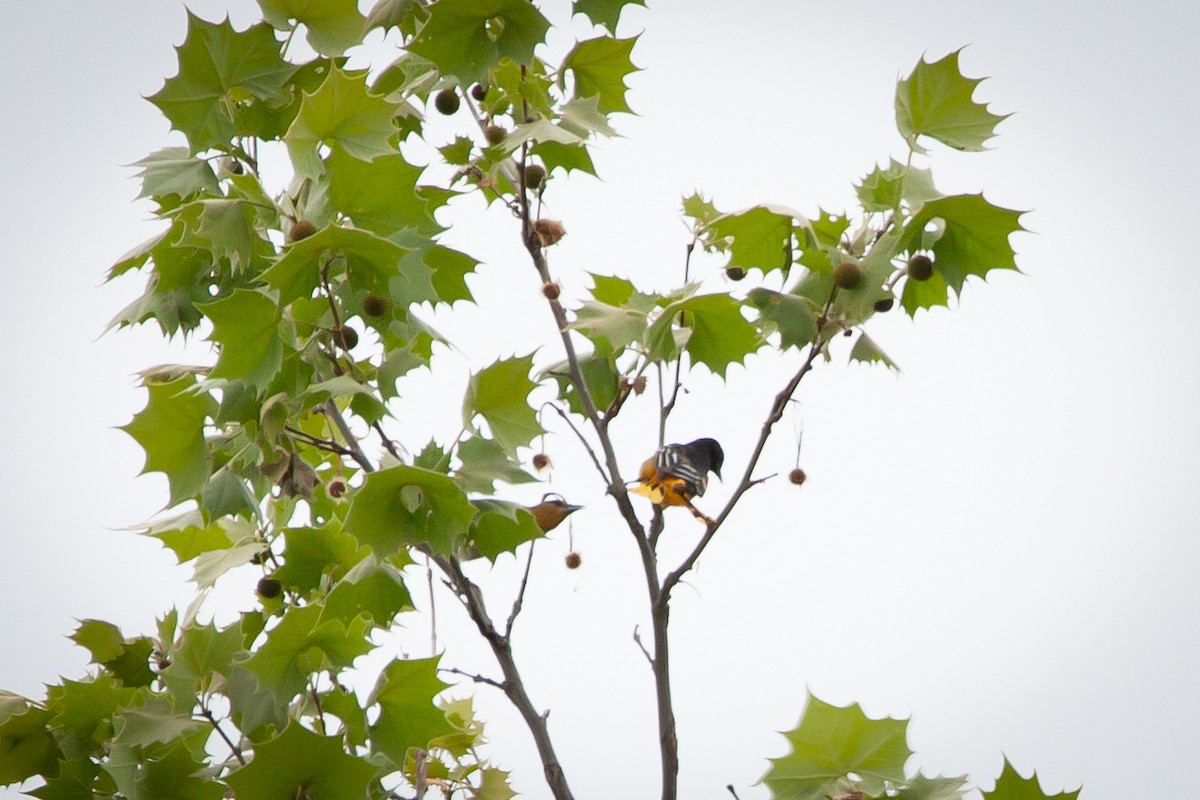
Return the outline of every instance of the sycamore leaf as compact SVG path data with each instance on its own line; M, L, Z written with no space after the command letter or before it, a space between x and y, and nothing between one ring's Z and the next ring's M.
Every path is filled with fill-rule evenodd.
M902 787L895 796L896 800L962 800L966 792L967 777L963 776L948 777L944 776L929 778L919 774L908 782L907 786Z
M431 199L418 194L417 182L425 168L411 165L398 153L384 155L369 161L352 158L339 148L331 153L329 159L329 201L333 208L351 218L357 226L386 237L406 228L413 228L427 237L437 233L442 229L433 218Z
M347 623L360 615L365 615L378 627L386 628L398 613L412 608L411 598L397 566L368 557L362 560L334 585L325 599L322 620L339 619Z
M1046 794L1042 789L1035 771L1028 779L1022 777L1009 761L1005 758L1003 770L996 782L994 789L989 792L982 792L983 800L1077 800L1080 790L1052 795Z
M284 531L283 565L274 574L283 584L304 595L321 585L323 575L327 575L336 581L346 574L350 568L363 560L367 553L349 534L343 531L341 523L331 523L320 528L289 528Z
M630 55L637 40L637 36L627 39L618 39L606 36L580 42L567 54L559 71L560 88L564 85L566 71L571 71L574 76L574 97L596 96L599 100L598 107L602 112L632 112L624 97L628 89L625 83L625 77L639 69L631 62Z
M741 315L741 302L726 294L711 294L690 297L667 305L646 332L646 344L653 360L670 360L678 356L678 342L671 333L680 333L673 328L681 313L683 317L682 329L687 342L682 345L695 362L702 363L723 379L730 364L743 362L746 356L756 351L763 343L757 329Z
M317 53L327 56L341 55L345 50L361 42L364 30L365 19L357 7L357 0L258 0L265 19L278 30L289 31L293 28L292 20L305 25L307 29L307 40Z
M580 356L579 361L580 370L595 405L602 410L608 407L615 398L619 389L621 374L616 365L615 361L618 354L604 339L592 339L595 349L593 353ZM570 376L569 363L565 360L549 366L542 373L542 377L551 377L558 383L559 395L567 404L571 411L581 415L585 413L580 395Z
M815 800L839 794L838 782L851 773L855 774L868 795L877 796L882 794L885 781L901 783L905 780L904 764L912 754L906 743L907 720L870 720L856 703L845 708L828 705L810 694L805 711L797 727L785 733L792 750L783 757L771 759L772 766L761 780L779 800Z
M239 289L226 297L203 306L203 310L213 324L210 340L219 345L218 361L210 373L210 377L249 382L262 392L279 370L282 362L283 343L279 333L280 322L278 309L268 296L256 291Z
M481 770L482 778L478 789L475 794L475 800L509 800L516 796L509 783L509 772L495 767L486 767Z
M780 335L780 344L781 348L802 347L815 341L817 332L814 310L804 298L791 294L778 292L760 287L750 290L746 302L759 311L758 323L764 334L777 331Z
M336 672L351 665L355 658L370 651L372 646L366 637L367 623L361 617L344 622L337 619L322 619L322 606L313 605L300 608L288 607L278 625L268 632L266 641L244 664L245 668L255 675L263 688L272 694L278 704L285 705L306 688L309 677L313 672L327 670Z
M142 473L161 472L167 477L170 489L169 505L174 505L195 495L206 483L211 472L211 458L204 436L205 420L216 412L216 405L210 396L194 394L188 390L195 385L195 377L188 375L167 383L145 383L149 396L146 407L121 429L134 438L146 453L145 464Z
M543 39L549 27L549 21L527 0L440 0L429 7L429 18L416 35L408 50L433 62L443 74L456 77L463 86L476 82L486 82L488 70L507 57L519 64L530 64L534 58L534 49Z
M363 33L367 33L376 28L381 28L387 31L394 27L399 28L406 37L412 36L427 16L427 12L424 0L378 0L367 17Z
M605 342L610 350L617 350L627 347L642 338L647 326L648 312L634 308L593 301L584 301L575 313L575 318L570 327L583 333L595 342L599 340Z
M220 189L209 160L193 157L186 147L167 147L156 151L132 165L142 168L137 177L141 178L142 188L138 198L160 198L170 195L186 198L201 192L216 195Z
M561 128L584 139L595 133L610 137L616 135L616 131L609 125L607 115L599 109L599 96L577 97L561 106L559 124Z
M573 0L572 13L585 15L593 24L603 26L614 34L621 14L626 5L646 6L644 0Z
M55 774L58 764L59 749L55 739L48 729L53 712L39 708L23 697L4 691L0 691L0 785L17 783L36 775L51 776Z
M467 533L476 511L455 481L447 476L421 468L401 465L375 472L367 476L363 486L356 491L343 529L361 544L371 547L378 558L386 558L405 547L428 543L436 552L448 554Z
M373 749L383 754L396 766L404 765L409 747L426 748L430 740L455 733L455 729L446 718L445 713L434 704L435 696L449 686L437 677L438 658L424 659L395 659L385 668L379 679L368 705L378 704L380 710L377 720L370 728Z
M595 176L596 170L587 147L581 144L573 145L550 141L536 142L531 149L532 154L540 158L548 173L559 167L568 172L576 170Z
M528 396L538 385L528 377L532 366L532 355L496 362L471 376L464 399L463 410L464 425L470 426L476 415L482 416L488 423L494 440L511 453L543 432L533 408L529 405Z
M924 281L917 281L907 278L901 295L901 304L910 317L915 316L916 311L937 306L947 306L949 302L948 288L944 277L935 269L931 277Z
M479 436L474 436L460 444L456 452L462 464L455 473L465 492L492 493L495 481L502 481L512 485L535 482L535 478L522 469L510 453L499 442Z
M323 711L338 718L344 725L344 733L349 744L358 747L366 746L368 732L368 724L366 712L360 705L355 692L336 684L332 689L320 695L320 704Z
M915 152L925 152L918 143L919 136L928 136L958 150L981 151L987 141L995 135L995 126L1009 115L993 115L986 106L971 99L975 89L984 79L967 79L960 73L958 62L960 49L930 64L922 58L909 77L898 82L895 98L896 119L900 133Z
M729 251L728 268L759 269L766 273L778 269L787 271L792 261L792 238L793 220L799 216L796 212L776 206L759 205L740 212L724 214L715 219L707 228L706 236L715 243L721 243L721 249Z
M899 368L865 332L861 332L852 349L849 356L850 361L870 364L875 363L881 363L889 368L899 372Z
M173 128L182 132L188 138L192 154L213 148L226 148L239 131L236 110L255 99L262 101L274 99L282 94L286 83L296 68L283 60L280 53L282 43L276 39L272 27L263 22L237 33L228 20L215 24L204 21L188 11L188 37L177 48L179 71L176 76L167 80L161 90L149 98L171 122Z
M104 772L110 776L119 796L129 798L172 798L176 800L221 800L225 790L219 783L198 775L207 765L195 757L185 741L179 741L164 752L155 752L153 757L144 756L141 748L114 744L103 766Z
M305 239L290 245L282 257L261 276L280 293L280 305L287 305L299 299L311 297L321 283L321 269L329 259L339 256L345 260L345 267L354 286L389 298L394 306L406 307L413 302L419 302L428 293L421 288L429 282L429 269L419 260L406 271L400 269L401 261L409 251L386 239L364 230L330 226Z
M682 199L682 211L685 216L695 221L693 228L698 231L706 228L721 215L713 203L704 197L697 191Z
M245 651L243 630L239 622L220 630L210 623L204 626L192 625L184 628L179 640L172 649L170 665L161 674L162 680L174 696L181 699L195 696L198 692L205 691L211 686L215 675L230 675L236 657Z
M1025 230L1019 221L1024 212L995 206L979 194L947 196L928 202L905 224L897 249L914 253L921 249L927 226L940 221L943 230L932 246L936 271L942 275L946 284L958 295L968 275L983 277L992 269L1016 269L1015 252L1009 242L1010 234Z
M284 137L297 174L316 180L323 170L318 147L323 144L362 161L396 153L395 128L392 121L400 104L368 91L365 72L353 74L334 67L315 92L305 94L298 113Z
M142 704L121 710L114 718L114 745L145 748L157 744L169 744L207 728L207 722L193 719L190 713L178 712L169 698L164 696L147 696Z
M155 676L148 666L153 647L152 642L146 637L138 637L127 641L114 624L98 620L83 620L70 639L89 650L92 656L92 663L100 664L127 687L148 686Z
M139 690L127 687L121 687L113 676L103 673L93 679L80 682L65 679L60 686L48 686L46 709L54 714L49 723L50 727L64 730L86 742L101 742L111 734L111 718L117 710L130 706L139 694Z
M934 188L931 171L910 166L906 169L905 165L892 158L887 169L876 166L855 188L864 212L886 212L897 208L902 200L906 200L910 206L916 208L929 201L941 196Z
M370 794L370 788L375 782L376 767L363 759L347 753L341 735L322 736L308 730L293 719L283 732L269 741L255 745L253 758L250 763L230 773L225 780L238 798L288 798L304 796L320 797L329 800L360 800Z
M480 499L472 502L480 511L472 526L470 542L483 556L494 563L497 557L503 552L514 552L522 544L545 536L530 513L523 507L512 503L491 499Z

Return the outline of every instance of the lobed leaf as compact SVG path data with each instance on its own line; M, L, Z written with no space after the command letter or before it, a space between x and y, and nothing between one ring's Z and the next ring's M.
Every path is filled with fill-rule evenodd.
M464 425L469 426L477 415L484 418L491 430L494 440L511 453L543 432L535 411L529 404L528 396L538 385L528 377L532 368L532 355L508 359L496 362L471 376L464 399L463 410Z
M236 796L247 800L317 796L331 800L360 800L368 795L375 781L376 767L367 761L346 752L341 735L323 736L305 729L299 722L291 721L283 732L268 741L256 745L250 763L230 773L225 780Z
M317 53L327 56L338 56L363 40L365 18L358 10L357 0L258 0L266 20L278 30L289 31L294 27L293 20L297 23L304 24L307 30L306 39Z
M334 67L314 92L304 94L299 110L284 137L297 175L314 179L320 176L323 170L318 147L324 145L362 161L371 161L376 158L396 153L394 118L398 111L399 103L373 93L366 86L366 72L350 73Z
M149 397L146 407L121 429L134 438L147 454L142 473L161 472L167 477L170 489L169 505L174 505L195 495L206 483L211 472L211 459L204 435L206 420L215 413L216 405L210 396L193 394L189 391L196 383L194 376L188 375L166 383L145 383Z
M429 18L417 33L409 47L409 51L430 60L444 75L455 76L463 87L476 82L486 82L488 70L505 58L510 58L518 64L528 64L533 60L535 47L540 44L549 28L549 21L527 0L439 0L429 7Z
M915 152L926 152L918 143L919 136L927 136L961 151L982 151L987 141L995 135L995 126L1009 115L993 115L986 104L977 103L972 99L975 89L985 79L969 79L963 76L958 65L960 50L951 53L936 62L928 63L922 58L909 77L898 82L895 98L896 120L899 131Z
M562 87L568 70L574 77L573 96L577 98L594 96L598 98L598 108L604 113L619 112L632 113L625 97L628 88L625 83L625 77L639 69L631 61L630 55L638 37L621 39L605 36L577 43L566 56L559 71L559 82Z

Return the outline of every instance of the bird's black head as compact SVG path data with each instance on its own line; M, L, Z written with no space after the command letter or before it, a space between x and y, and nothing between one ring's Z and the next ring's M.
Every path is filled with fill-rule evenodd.
M722 448L716 440L711 438L702 438L689 443L685 446L697 466L701 466L714 473L717 477L721 479L721 470L724 460L724 453Z

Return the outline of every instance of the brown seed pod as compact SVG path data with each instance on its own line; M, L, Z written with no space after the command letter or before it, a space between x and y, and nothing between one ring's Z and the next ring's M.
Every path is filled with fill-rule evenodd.
M803 484L806 480L806 473L801 469L797 467L789 472L788 479L791 483L798 486Z
M479 83L477 83L471 87L471 96L478 102L483 102L486 98L488 91L488 87Z
M530 164L525 167L526 187L532 190L537 190L541 188L544 182L546 176L546 172L545 168L537 164Z
M435 106L438 111L444 115L452 115L459 109L460 103L459 97L455 89L450 86L438 92L435 98Z
M895 302L893 297L887 297L875 302L874 309L876 312L883 313L890 311L893 307Z
M858 287L862 279L862 270L858 265L851 262L843 262L836 267L833 272L833 281L838 288L845 290L852 290Z
M341 477L335 477L328 482L326 489L328 494L331 498L338 499L345 495L349 488L347 482Z
M302 219L295 222L290 229L288 233L288 241L295 242L308 238L317 232L316 226L309 220Z
M931 278L934 270L934 262L930 257L924 254L916 254L911 257L907 263L906 272L911 279L917 281L926 281Z
M353 328L346 326L339 329L335 329L333 334L336 343L345 350L351 350L358 344L359 338L357 331Z
M280 596L282 589L282 585L280 581L274 578L264 577L258 581L256 588L257 594L266 599L271 599Z
M580 567L582 562L581 555L575 551L570 551L565 557L565 563L568 569L576 569Z
M740 267L728 267L725 271L727 277L734 281L741 281L746 277L747 273L745 269Z
M533 225L533 235L542 248L554 245L562 239L566 232L562 223L556 220L544 219L537 219Z
M541 471L551 466L552 462L547 454L540 452L533 456L532 461L533 466L537 471Z
M543 295L549 300L557 300L561 294L561 288L559 284L555 282L548 282L543 285L542 290Z
M647 385L647 379L644 375L636 377L632 383L632 389L635 394L638 395L642 394L645 390Z
M504 141L509 132L503 127L498 125L489 125L484 130L484 136L487 142L491 145L497 145Z
M391 304L389 299L380 295L373 293L369 293L364 296L362 304L363 311L367 316L374 317L381 317L388 313Z

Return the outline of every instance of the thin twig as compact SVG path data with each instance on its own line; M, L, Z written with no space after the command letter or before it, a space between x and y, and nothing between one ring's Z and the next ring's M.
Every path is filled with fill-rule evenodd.
M531 570L532 559L536 543L535 540L530 543L529 551L524 572L520 586L506 623L503 635L506 639L510 636L513 626L517 617L522 609L524 596Z
M313 447L340 455L349 457L353 457L353 453L351 449L340 444L334 441L314 436L294 427L289 425L285 425L284 430L295 438Z
M505 692L505 685L503 682L477 674L468 672L454 668L439 668L439 671L460 675L469 678L475 682L490 685Z
M638 626L635 626L633 633L633 639L638 646L652 668L654 665L654 659L645 646L641 638Z
M601 463L594 450L578 428L572 421L567 413L560 408L554 403L549 401L543 404L543 408L549 406L557 413L570 428L591 458L593 463L606 485L610 483L609 476Z
M247 762L242 754L240 749L229 737L221 727L209 709L201 704L200 709L201 716L208 720L211 725L224 741L230 749L232 754L241 765L245 766Z

